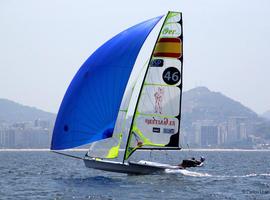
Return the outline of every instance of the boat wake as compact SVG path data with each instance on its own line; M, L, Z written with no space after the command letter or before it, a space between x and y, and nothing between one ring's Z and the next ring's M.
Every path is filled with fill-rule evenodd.
M185 176L200 177L206 177L223 178L241 178L256 177L263 176L270 177L270 173L264 173L258 174L254 173L243 175L213 175L206 173L197 172L191 171L184 169L167 169L166 168L165 173L172 174L181 174Z
M184 169L167 169L166 168L165 173L174 174L182 174L186 176L199 177L210 177L213 176L207 173L203 173L191 171Z
M262 173L260 174L253 173L245 175L240 175L228 176L230 175L226 176L228 175L217 176L215 177L226 178L242 178L251 177L266 176L270 176L270 174L268 173Z

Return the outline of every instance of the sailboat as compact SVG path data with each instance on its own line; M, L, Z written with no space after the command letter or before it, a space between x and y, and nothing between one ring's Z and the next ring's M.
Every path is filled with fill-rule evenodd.
M131 161L132 155L138 150L150 151L161 150L167 151L174 150L180 150L179 142L182 94L183 43L182 24L182 13L169 11L166 16L160 16L140 23L120 33L105 43L88 58L78 71L71 82L63 98L56 120L52 137L51 150L56 151L68 149L88 144L93 144L82 159L86 167L115 172L137 174L148 174L163 171L169 168L175 168L176 166L147 161ZM139 53L145 41L151 32L161 19L164 19L152 51L149 55L149 60L137 78L132 86L127 88L133 68Z

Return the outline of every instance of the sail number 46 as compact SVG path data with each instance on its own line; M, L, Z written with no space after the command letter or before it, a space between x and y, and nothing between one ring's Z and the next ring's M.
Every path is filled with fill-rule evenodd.
M179 82L179 81L181 77L180 71L176 68L174 67L170 67L166 69L165 69L162 76L165 83L170 84L168 85L173 85Z

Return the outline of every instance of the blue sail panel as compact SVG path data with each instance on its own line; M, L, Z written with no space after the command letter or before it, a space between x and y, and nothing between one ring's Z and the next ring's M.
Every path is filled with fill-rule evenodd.
M105 43L91 55L81 67L74 77L67 90L60 107L56 120L53 132L51 147L52 150L58 150L72 148L110 137L112 136L118 113L125 90L128 81L134 64L141 48L148 35L161 18L161 17L154 18L136 25L120 33Z

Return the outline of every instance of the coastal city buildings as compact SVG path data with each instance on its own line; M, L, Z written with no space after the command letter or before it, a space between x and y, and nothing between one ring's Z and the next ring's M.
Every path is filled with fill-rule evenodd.
M198 120L192 123L192 130L189 134L185 132L184 137L186 143L194 144L195 146L202 147L215 147L227 145L245 141L247 140L247 119L243 117L230 117L227 121L219 123L212 120Z
M247 118L243 117L232 117L228 119L228 131L227 142L235 142L237 141L246 139L247 135L246 134L246 124Z
M18 122L10 124L6 124L2 123L0 127L0 148L49 148L50 138L52 130L52 125L51 121L38 119L33 122L32 121L26 122Z
M252 128L250 124L247 120L247 118L241 117L231 117L222 122L217 122L213 120L197 120L192 123L192 128L188 130L184 129L181 130L180 142L182 146L190 148L230 148L237 147L241 148L248 144L250 145L257 143L266 143L259 138L249 133ZM0 121L0 149L19 148L19 149L36 148L49 148L54 121L38 119L32 121L12 123L8 124Z

